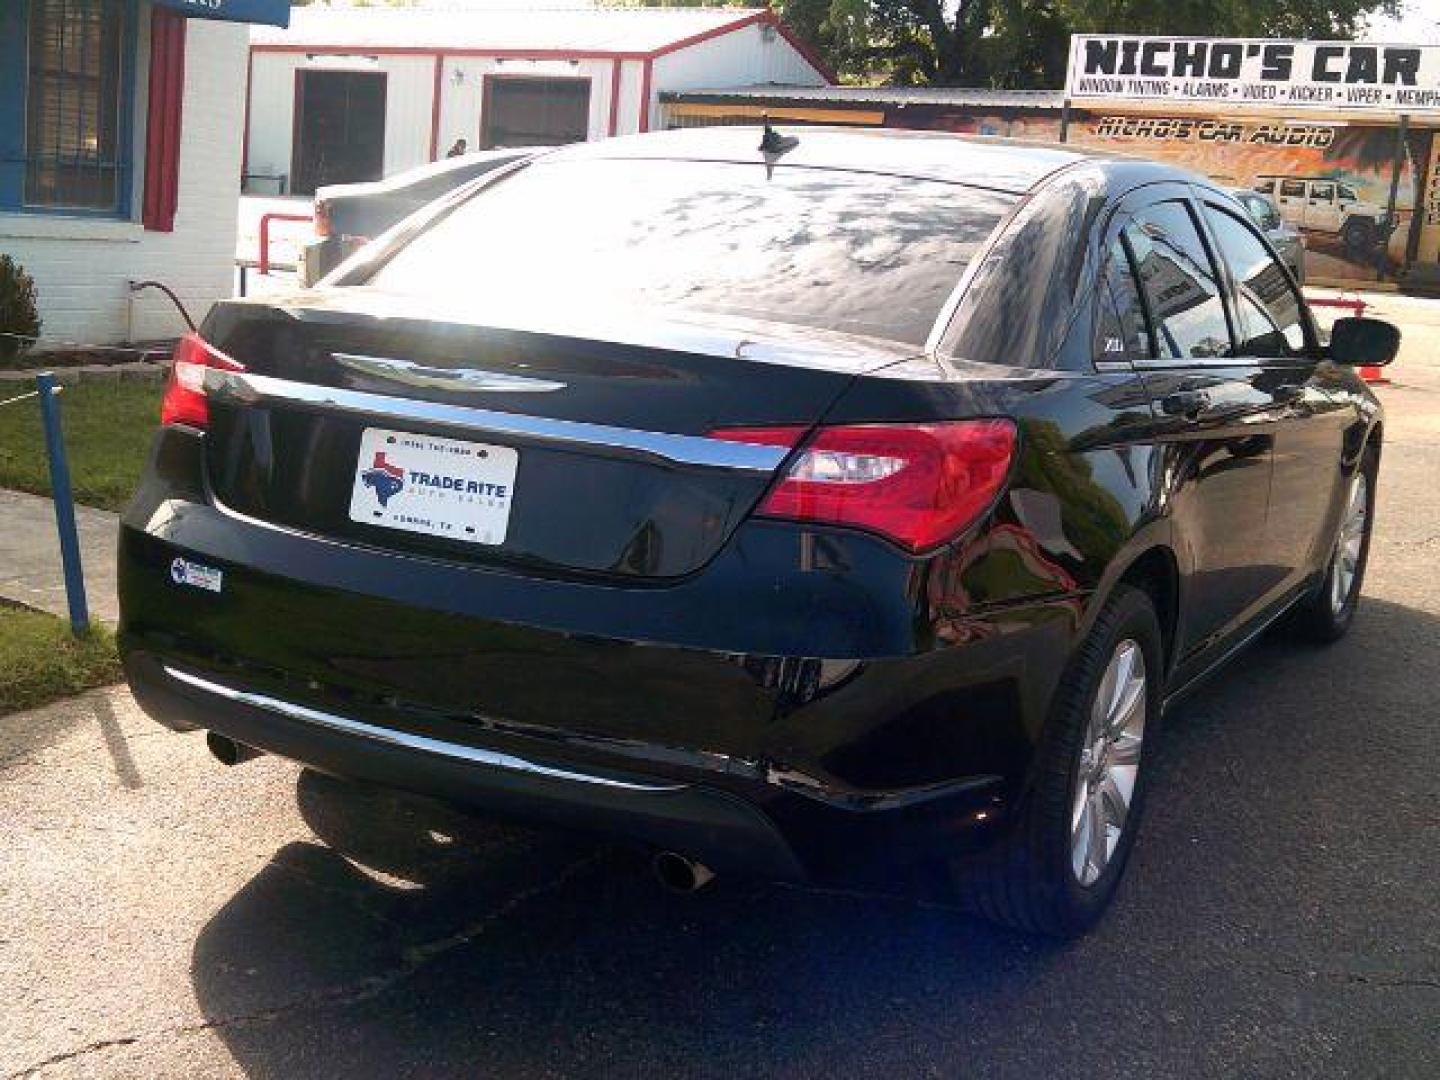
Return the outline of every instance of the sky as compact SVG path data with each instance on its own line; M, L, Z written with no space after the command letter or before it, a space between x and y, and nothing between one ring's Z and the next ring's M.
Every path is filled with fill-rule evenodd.
M1402 16L1395 18L1372 18L1368 31L1360 35L1367 40L1440 45L1440 0L1407 0ZM484 8L584 7L593 6L598 0L420 0L425 7Z
M1384 18L1373 19L1367 33L1363 35L1367 40L1440 45L1440 0L1411 0L1405 6L1404 12L1398 19Z

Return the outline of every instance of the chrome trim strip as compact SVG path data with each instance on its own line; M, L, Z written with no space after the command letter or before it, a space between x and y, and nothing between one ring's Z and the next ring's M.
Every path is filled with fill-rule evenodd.
M335 352L331 357L342 366L372 377L386 379L421 388L432 388L464 393L546 393L566 389L567 383L469 368L437 368L402 359Z
M668 433L654 432L453 405L322 386L250 373L206 368L206 392L220 398L250 404L277 401L335 410L387 420L446 426L472 433L519 437L578 448L597 448L643 454L671 463L772 474L789 452L787 448Z
M294 719L316 724L340 732L415 751L519 773L622 790L652 793L680 791L688 786L683 784L650 784L625 781L543 765L509 754L486 750L383 727L325 712L265 695L226 686L172 667L162 663L165 673L176 680L201 691L238 703Z

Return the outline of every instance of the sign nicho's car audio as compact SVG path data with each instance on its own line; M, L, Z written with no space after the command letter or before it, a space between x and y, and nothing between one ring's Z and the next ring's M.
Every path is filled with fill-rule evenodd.
M1121 101L1207 106L1220 109L1243 106L1394 116L1400 114L1440 116L1440 47L1372 44L1339 41L1075 35L1071 40L1066 96L1074 102Z

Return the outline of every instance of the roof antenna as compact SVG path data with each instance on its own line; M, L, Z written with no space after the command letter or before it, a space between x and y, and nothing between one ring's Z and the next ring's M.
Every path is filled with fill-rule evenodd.
M793 136L783 136L771 126L768 113L762 116L763 128L763 135L757 150L767 155L778 155L784 153L798 145L799 139Z

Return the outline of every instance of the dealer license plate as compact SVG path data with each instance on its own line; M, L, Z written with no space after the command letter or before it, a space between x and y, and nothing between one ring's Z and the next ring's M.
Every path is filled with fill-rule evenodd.
M499 545L506 539L519 455L511 448L369 427L363 433L353 483L349 514L352 520L376 526L487 545Z

